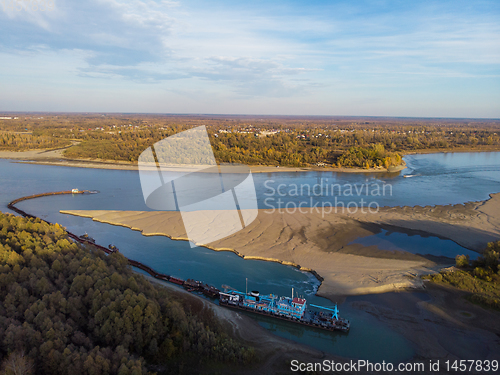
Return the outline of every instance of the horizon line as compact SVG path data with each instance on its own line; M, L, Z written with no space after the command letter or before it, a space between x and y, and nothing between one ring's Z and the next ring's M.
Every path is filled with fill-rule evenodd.
M108 115L144 115L167 116L192 116L196 117L207 116L232 117L250 117L273 118L318 118L329 119L340 118L365 119L369 118L378 119L397 119L446 120L477 120L500 121L500 118L480 117L441 117L433 116L429 117L419 116L396 116L386 115L382 116L364 115L309 115L261 114L231 114L209 113L182 113L142 112L123 112L87 111L5 111L0 111L0 115L19 114L48 114L57 115L61 114L68 115L87 115L91 114Z

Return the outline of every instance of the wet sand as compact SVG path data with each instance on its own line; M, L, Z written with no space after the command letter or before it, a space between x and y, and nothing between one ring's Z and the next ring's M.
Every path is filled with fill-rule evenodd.
M482 250L487 242L500 239L500 194L495 194L487 201L451 206L383 208L376 214L320 213L312 210L302 214L260 210L256 219L245 228L223 239L210 243L206 247L219 251L231 251L246 259L258 259L277 262L293 266L305 271L313 271L323 281L317 294L334 300L339 296L378 293L407 288L422 288L422 283L419 275L439 270L440 266L428 258L410 253L385 251L375 246L366 247L359 244L350 244L354 239L375 234L383 227L403 232L435 235L452 240L472 250ZM62 213L91 218L96 221L126 227L140 231L146 236L163 235L176 240L188 240L180 213L168 211L142 212L133 211L71 210ZM214 214L200 211L199 216ZM224 217L224 210L216 213Z
M383 207L375 214L363 214L359 213L348 216L362 223L378 225L389 230L407 230L453 240L453 241L466 248L480 252L485 248L488 242L500 240L500 193L490 194L490 199L478 202L470 202L463 204L450 205L403 207Z
M405 336L412 344L415 349L415 361L429 363L429 358L435 362L439 360L441 364L440 373L447 373L443 361L466 360L499 360L500 346L500 315L498 311L484 309L467 301L463 297L465 293L450 287L440 286L425 281L425 293L390 293L376 296L356 297L354 301L346 301L353 307L373 315L380 323Z

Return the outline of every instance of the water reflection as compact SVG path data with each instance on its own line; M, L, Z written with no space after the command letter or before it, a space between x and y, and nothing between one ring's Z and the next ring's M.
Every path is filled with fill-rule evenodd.
M386 230L381 230L381 232L373 235L354 240L349 244L360 244L364 246L377 246L380 250L393 251L400 251L423 255L430 255L440 257L445 257L453 259L458 255L469 255L470 259L476 259L479 255L478 253L467 249L450 240L441 239L437 237L431 236L410 235L405 233L395 232L390 232Z

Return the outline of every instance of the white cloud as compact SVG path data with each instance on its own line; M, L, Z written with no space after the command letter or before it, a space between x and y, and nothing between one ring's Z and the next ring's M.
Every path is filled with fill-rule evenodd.
M365 102L356 98L367 96L362 90L371 89L374 96L383 95L394 98L415 87L425 87L429 90L454 92L455 86L437 87L436 78L451 80L468 80L467 89L477 80L486 78L497 79L499 75L500 53L500 27L497 11L462 9L451 4L417 3L381 11L376 5L361 7L350 2L308 6L276 3L255 7L250 3L132 0L89 0L82 2L58 0L54 12L0 13L0 46L5 56L17 58L28 52L33 60L50 64L47 56L52 56L54 66L60 66L58 58L68 64L65 71L74 73L74 80L99 87L121 87L123 83L149 85L153 91L159 86L169 93L182 93L186 99L206 95L228 101L230 97L266 109L269 101L288 98L291 110L297 108L296 98L300 98L312 108L317 108L320 98L324 98L324 109L329 109L328 98L337 98L337 90L350 93L353 103L373 103L372 98ZM32 81L47 82L47 76L31 75ZM78 59L67 59L70 50L75 50ZM62 84L54 74L53 81ZM37 71L33 62L31 70Z

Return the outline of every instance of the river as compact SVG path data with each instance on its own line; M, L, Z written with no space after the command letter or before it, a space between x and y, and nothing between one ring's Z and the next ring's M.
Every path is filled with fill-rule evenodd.
M192 248L184 241L173 241L163 236L145 237L138 232L125 228L94 222L90 219L59 214L59 210L90 209L125 210L150 210L145 206L137 171L104 170L18 163L0 159L0 200L5 213L7 203L16 198L42 192L68 190L75 188L82 190L99 190L97 195L52 196L21 202L19 208L52 222L58 222L76 234L88 233L100 244L106 246L111 243L117 246L124 255L150 265L160 272L183 278L195 278L219 287L224 284L245 291L245 279L248 278L249 289L281 295L291 294L291 288L314 304L333 306L332 302L314 295L320 283L311 274L275 263L243 259L230 252L215 252L202 247ZM281 172L253 174L260 209L269 209L269 198L280 199L292 205L307 201L323 204L333 202L335 198L344 202L367 200L374 201L381 206L454 204L487 199L490 193L500 192L500 152L456 153L413 155L404 157L408 168L397 174L379 173L356 174L325 172ZM364 297L351 297L339 305L340 315L353 322L349 334L326 332L266 318L257 318L261 325L279 335L343 357L395 362L409 360L414 354L411 344L404 337L385 326L369 314L351 307L350 302ZM467 250L449 241L431 237L413 236L410 242L400 233L381 233L370 244L378 238L378 246L391 250L395 248L416 253L423 247L430 254L452 257ZM373 186L391 186L390 194L373 195ZM316 185L316 190L296 189L300 184L312 188ZM353 194L344 194L349 184L353 190ZM419 293L414 295L425 300L425 294ZM331 194L333 185L335 194Z

